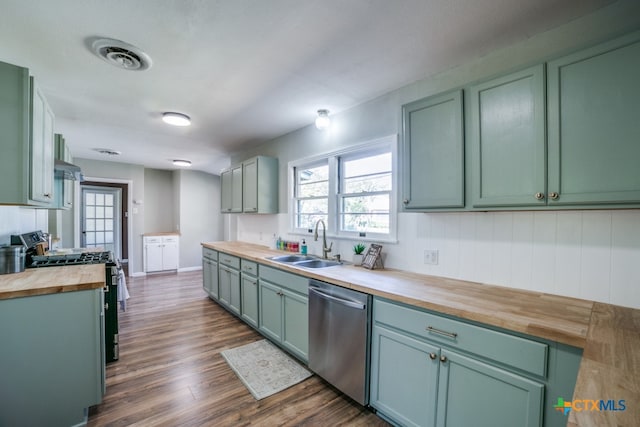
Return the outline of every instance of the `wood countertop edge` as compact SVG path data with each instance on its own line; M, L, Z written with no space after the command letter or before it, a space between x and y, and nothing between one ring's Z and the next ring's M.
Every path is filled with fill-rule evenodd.
M96 289L104 287L104 281L100 282L88 282L80 284L70 285L58 285L33 289L26 289L14 291L0 292L0 300L8 300L16 298L28 297L70 292Z
M310 278L316 279L417 307L503 329L557 342L575 347L584 348L586 341L588 321L563 322L564 324L545 323L541 318L535 321L522 319L517 313L507 313L500 315L493 311L463 309L443 301L430 300L416 295L409 290L416 285L434 286L432 282L437 280L440 294L446 293L447 284L465 287L478 287L483 292L490 291L494 293L507 292L513 295L525 295L530 298L537 298L543 300L566 301L590 316L593 305L592 301L483 284L389 269L372 271L350 265L346 265L340 268L340 273L330 268L311 270L271 261L266 257L289 254L285 252L254 244L242 242L202 242L202 246ZM394 282L389 290L353 282L353 275L371 276L374 280L381 281L381 275ZM347 274L346 268L351 270L352 274ZM404 290L400 285L408 283Z

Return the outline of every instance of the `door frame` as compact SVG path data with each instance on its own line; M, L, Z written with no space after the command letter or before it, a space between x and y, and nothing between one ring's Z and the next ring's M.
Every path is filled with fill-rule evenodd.
M112 195L115 200L112 209L114 216L112 217L114 226L112 229L113 235L113 252L116 257L121 260L127 260L127 249L125 245L124 219L123 217L126 212L123 201L123 193L126 192L126 186L114 185L97 185L93 182L83 181L80 186L82 199L80 213L80 239L81 247L88 247L86 241L85 228L87 220L86 213L87 206L83 204L86 199L86 194L95 194ZM103 218L107 219L106 212ZM96 232L97 230L97 222L96 220ZM108 249L105 245L104 249Z
M126 218L127 227L126 237L123 234L122 238L124 251L124 239L126 238L126 244L129 274L134 271L136 267L135 262L136 258L133 249L132 229L133 223L131 214L133 205L132 192L133 180L126 180L114 178L107 178L91 177L85 176L83 182L94 183L97 185L107 186L107 184L123 184L127 186L127 200L122 200L122 207L126 206L126 210L127 216L120 219L124 222ZM76 187L74 193L74 206L78 207L74 211L74 247L80 247L80 228L81 214L80 210L81 206L81 190L79 181L75 181Z

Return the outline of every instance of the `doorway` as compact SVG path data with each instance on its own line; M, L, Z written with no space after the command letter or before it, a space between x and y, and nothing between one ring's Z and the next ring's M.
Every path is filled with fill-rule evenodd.
M121 217L122 191L118 188L114 188L95 186L89 186L81 184L81 201L80 242L82 247L93 248L102 248L105 250L113 252L116 258L120 259L122 256L122 241L120 233L121 225Z

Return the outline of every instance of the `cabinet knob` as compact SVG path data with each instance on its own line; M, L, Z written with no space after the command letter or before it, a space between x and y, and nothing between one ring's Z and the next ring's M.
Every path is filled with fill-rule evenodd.
M550 194L549 192L549 198L553 200L557 200L559 197L559 193L555 192L551 192Z
M447 362L447 360L448 360L446 356L442 355L440 358L440 361L443 363Z
M51 198L51 194L50 193L46 193L44 194L43 195L43 196L50 199Z
M404 199L403 202L403 204L407 205L409 203L409 199Z
M535 193L534 197L538 200L540 200L544 199L544 194L540 192L536 192L538 193Z
M438 356L434 353L432 351L429 355L429 356L431 360L435 360L437 357Z

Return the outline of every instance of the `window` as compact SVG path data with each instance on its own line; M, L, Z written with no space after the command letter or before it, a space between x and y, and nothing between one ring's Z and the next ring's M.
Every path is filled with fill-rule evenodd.
M393 136L352 148L313 159L308 159L290 163L291 175L293 179L291 205L293 232L305 233L314 228L318 220L323 220L327 226L327 232L335 237L341 237L357 239L388 240L395 239L395 221L396 215L394 165L396 153L396 138Z

